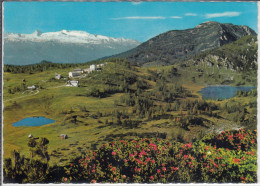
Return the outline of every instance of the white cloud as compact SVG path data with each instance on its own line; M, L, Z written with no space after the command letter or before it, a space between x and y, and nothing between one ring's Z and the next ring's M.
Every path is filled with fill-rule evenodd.
M122 17L114 18L110 18L110 20L147 20L151 19L149 20L153 20L162 19L160 20L169 19L181 19L184 17L178 16L172 16L168 17L160 16L130 16L126 17Z
M178 16L172 16L168 18L175 19L182 19L182 17Z
M134 20L141 19L165 19L165 17L159 16L132 16L130 17L123 17L115 18L111 18L111 20L116 20L131 19L136 19Z
M222 12L224 13L219 13L205 14L205 17L208 18L224 17L233 17L238 16L242 13L240 12Z
M132 2L132 5L139 5L143 2Z
M186 13L185 16L197 16L197 14L195 13Z

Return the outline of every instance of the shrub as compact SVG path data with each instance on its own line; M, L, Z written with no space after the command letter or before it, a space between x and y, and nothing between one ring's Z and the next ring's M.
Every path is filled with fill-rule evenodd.
M128 141L122 140L105 144L96 151L90 151L73 160L70 165L66 166L66 174L62 181L65 182L98 182L103 183L107 182L114 183L167 183L202 182L215 183L230 182L235 183L242 182L251 183L256 182L256 172L257 168L256 161L256 131L251 132L249 131L240 130L238 131L226 131L217 135L209 135L201 140L194 143L185 144L177 142L170 143L164 139L145 139L139 138L133 141L129 140ZM226 145L228 141L231 145L228 150ZM224 138L220 138L222 134L226 134ZM232 139L228 136L233 135Z
M61 182L68 183L134 183L191 183L195 182L200 183L256 183L257 179L257 163L256 142L257 131L241 130L235 131L224 131L219 134L210 134L193 143L170 142L165 139L143 138L136 137L135 140L120 140L103 145L99 149L82 153L82 154L72 158L70 163L63 167L54 166L52 167L48 166L48 161L45 162L34 159L25 158L15 151L13 162L10 158L4 160L4 182L7 183L57 183ZM42 138L39 143L42 147L42 152L46 152L47 139ZM34 148L35 144L30 142L29 147ZM40 156L44 159L46 156Z

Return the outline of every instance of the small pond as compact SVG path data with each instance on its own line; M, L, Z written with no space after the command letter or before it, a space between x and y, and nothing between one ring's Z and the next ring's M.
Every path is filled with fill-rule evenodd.
M27 126L40 126L52 123L56 122L54 121L56 120L52 120L42 116L38 117L31 117L25 118L19 121L12 124L14 127Z
M257 87L249 86L244 86L236 87L228 86L222 85L224 86L218 85L214 85L216 86L208 86L204 88L203 87L199 93L201 93L203 99L228 99L234 97L236 95L236 91L251 91L249 90L253 89Z

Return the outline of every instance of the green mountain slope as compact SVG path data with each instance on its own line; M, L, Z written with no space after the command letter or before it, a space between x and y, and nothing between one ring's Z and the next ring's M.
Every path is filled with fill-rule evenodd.
M180 69L184 71L189 71L190 77L192 72L197 73L192 77L199 81L203 79L205 83L210 84L211 80L215 79L215 83L226 84L233 84L237 85L250 84L257 84L257 51L258 45L256 36L246 36L234 42L215 49L210 50L199 54L186 61L179 64Z
M230 24L223 24L216 22L206 22L199 25L194 28L185 30L175 30L164 33L157 36L143 43L139 46L133 49L123 53L113 56L114 57L126 58L129 61L135 63L142 66L161 65L173 64L177 62L188 58L203 51L213 49L232 42L244 36L249 35L256 35L256 33L250 28L246 26L241 26Z

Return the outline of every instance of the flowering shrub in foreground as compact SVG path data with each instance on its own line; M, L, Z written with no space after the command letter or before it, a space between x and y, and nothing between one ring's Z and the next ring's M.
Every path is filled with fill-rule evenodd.
M177 182L181 183L186 182L205 182L212 183L231 182L236 183L240 182L245 183L252 183L256 182L257 161L256 144L256 131L250 131L241 130L237 131L225 131L217 135L210 135L197 142L184 144L177 142L171 143L165 140L159 139L137 139L133 141L128 141L122 140L106 144L96 151L90 151L80 157L76 158L66 168L66 175L63 179L62 182L109 183L172 183Z

